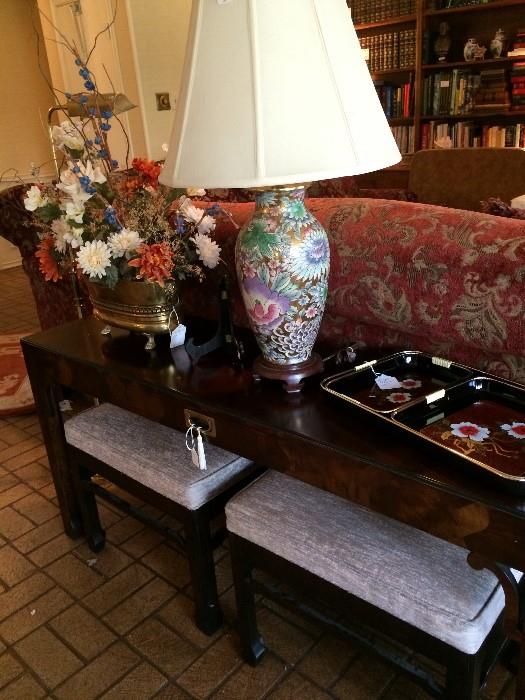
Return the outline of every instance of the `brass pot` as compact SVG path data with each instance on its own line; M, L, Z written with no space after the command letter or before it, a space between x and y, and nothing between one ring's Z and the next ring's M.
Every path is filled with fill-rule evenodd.
M90 298L93 308L95 317L111 326L146 334L155 334L168 333L178 324L179 318L178 308L179 300L175 283L168 282L163 289L158 284L132 280L120 280L114 289L92 282L87 283Z

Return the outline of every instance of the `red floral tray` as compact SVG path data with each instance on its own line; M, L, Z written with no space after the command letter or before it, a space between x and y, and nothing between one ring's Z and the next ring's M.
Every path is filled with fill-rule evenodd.
M421 353L406 351L325 379L320 386L328 393L369 412L423 441L434 449L446 450L456 464L471 467L496 480L498 484L520 493L525 493L525 388L496 378L477 376L472 369ZM379 388L377 379L386 375L386 389ZM402 387L388 388L397 381Z
M525 390L503 381L481 376L470 379L446 390L442 397L429 401L429 397L394 413L392 420L426 441L441 447L491 475L504 480L518 491L525 491Z

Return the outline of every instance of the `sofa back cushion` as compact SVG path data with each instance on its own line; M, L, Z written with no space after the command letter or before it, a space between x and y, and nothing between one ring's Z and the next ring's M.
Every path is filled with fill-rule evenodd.
M409 190L415 194L418 202L477 211L481 211L481 201L493 197L499 198L506 202L525 193L525 150L517 148L457 148L452 149L435 149L419 151L414 154L411 162L409 174Z

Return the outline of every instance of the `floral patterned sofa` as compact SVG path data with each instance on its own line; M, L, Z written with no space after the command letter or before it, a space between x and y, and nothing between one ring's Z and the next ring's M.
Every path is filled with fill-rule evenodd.
M416 349L433 353L525 384L525 222L481 213L403 201L357 198L309 199L309 206L328 232L332 256L328 301L319 337L328 346L339 347L356 340L364 341L370 350ZM234 249L236 230L232 223L223 218L215 232L223 249L222 256L234 276ZM196 294L189 292L187 299L194 311L205 313L212 292L210 279ZM224 205L241 226L252 213L252 203L229 203ZM234 282L234 320L243 324L248 323Z

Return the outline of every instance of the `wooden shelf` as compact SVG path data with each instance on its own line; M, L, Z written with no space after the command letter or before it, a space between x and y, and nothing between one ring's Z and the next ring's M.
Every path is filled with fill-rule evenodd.
M468 114L454 116L450 115L429 116L425 115L420 117L421 121L481 121L488 119L495 121L502 119L515 119L522 120L525 116L525 110L521 111L495 112L488 112L480 114L476 112Z
M373 22L357 24L355 26L355 31L361 31L369 29L385 27L392 26L414 22L416 21L416 16L417 15L413 14L396 17L393 17L378 21L379 22Z
M387 117L388 122L391 126L410 125L414 122L414 118L412 117Z
M381 77L387 77L393 75L406 73L410 73L415 71L415 66L410 66L402 68L384 70L382 71L374 71L371 75L372 79L375 80Z
M470 12L475 12L491 10L496 10L505 7L511 7L523 4L523 0L496 0L493 2L480 5L471 5L460 7L447 8L436 10L428 10L424 12L424 16L429 17L447 15L462 14Z
M422 64L422 70L433 70L447 68L478 68L482 70L484 66L489 66L489 68L494 68L500 65L503 67L507 67L517 61L525 61L525 56L518 57L506 57L494 59L489 59L478 61L471 61L443 62L431 64Z

